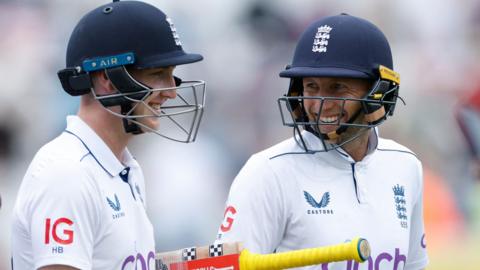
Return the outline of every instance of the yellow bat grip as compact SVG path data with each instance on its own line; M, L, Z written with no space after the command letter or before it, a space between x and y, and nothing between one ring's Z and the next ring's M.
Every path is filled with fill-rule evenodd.
M356 238L349 242L330 246L306 249L264 255L252 253L245 249L240 253L240 270L275 270L314 265L324 263L340 261L351 260L362 262L368 259L370 255L370 247L368 242L366 239Z

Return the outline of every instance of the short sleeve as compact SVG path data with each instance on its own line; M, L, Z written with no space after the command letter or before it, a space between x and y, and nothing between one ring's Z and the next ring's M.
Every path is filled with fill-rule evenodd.
M419 180L418 191L415 204L413 207L411 221L410 233L409 248L409 252L407 258L407 262L405 268L407 270L417 270L426 268L428 261L428 257L426 247L424 224L423 213L423 178L422 167L419 163Z
M225 216L218 232L217 242L228 242L239 241L252 252L263 253L271 253L276 249L283 236L286 222L284 204L283 198L280 187L273 171L268 165L267 161L262 159L258 156L254 155L246 164L234 180L230 190L226 205Z
M95 236L97 230L100 210L96 207L98 198L94 182L79 164L57 161L37 173L33 172L28 176L29 187L23 208L26 222L25 226L30 233L35 268L56 264L66 265L82 269L91 269L92 256Z

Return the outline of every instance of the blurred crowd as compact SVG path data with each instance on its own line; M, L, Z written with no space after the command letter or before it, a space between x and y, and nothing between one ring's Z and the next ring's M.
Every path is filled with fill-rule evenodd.
M210 244L214 239L223 215L224 201L233 178L250 155L292 135L292 130L282 126L276 99L285 93L289 82L277 76L291 60L296 40L307 25L315 19L344 12L368 19L380 27L389 39L393 52L395 70L401 74L401 95L407 106L399 104L393 117L379 129L383 137L392 138L412 149L423 162L425 171L425 214L432 269L448 269L449 264L458 266L458 260L466 261L464 269L480 260L474 261L473 250L479 249L480 231L480 184L471 172L471 152L455 120L454 112L461 97L480 86L480 2L473 0L382 1L378 0L351 1L347 0L253 0L235 1L213 0L196 1L192 0L147 0L171 16L186 50L203 54L205 61L176 69L177 75L185 79L201 79L207 81L207 96L206 109L197 140L194 144L185 145L171 142L154 135L145 135L134 139L131 151L143 166L147 188L148 211L155 228L157 250L164 251L189 246ZM64 93L56 75L57 70L64 68L66 45L72 29L84 13L108 1L92 0L75 1L55 0L0 0L0 194L2 201L0 212L0 269L9 269L10 253L10 217L15 198L23 175L38 148L65 129L65 115L76 113L79 100ZM450 256L458 250L460 256Z

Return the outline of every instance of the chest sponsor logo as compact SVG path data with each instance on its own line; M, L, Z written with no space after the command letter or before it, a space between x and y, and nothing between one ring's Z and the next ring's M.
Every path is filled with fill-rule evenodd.
M425 249L426 247L426 243L425 234L423 234L420 242L421 247Z
M304 192L304 197L306 201L313 209L307 209L307 214L311 215L326 214L333 214L333 210L332 209L328 209L327 207L330 203L330 194L329 192L325 192L322 196L320 201L317 201L309 192L305 191Z
M404 186L400 186L399 183L392 188L394 194L395 208L397 216L397 217L400 221L400 226L405 229L408 228L407 213L406 202L405 191Z
M145 257L144 254L140 253L134 254L136 255L131 255L124 259L123 263L122 264L121 270L134 270L132 269L139 270L148 270L163 269L165 268L157 267L155 265L155 253L151 250Z
M112 218L115 219L117 219L125 216L125 214L122 210L121 212L121 205L119 200L116 194L114 194L114 198L113 200L107 197L106 198L108 204L114 211L113 215L112 213Z
M407 259L406 255L402 254L399 248L395 248L394 255L387 252L383 252L372 258L372 256L368 258L368 260L361 264L355 261L347 261L346 267L343 269L348 270L357 270L362 269L377 270L386 269L399 270L404 269ZM338 269L342 269L337 265L331 264L332 268L329 268L329 264L321 264L321 270Z

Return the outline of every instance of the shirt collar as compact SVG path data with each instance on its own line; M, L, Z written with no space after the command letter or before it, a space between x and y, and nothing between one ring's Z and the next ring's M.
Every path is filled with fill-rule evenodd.
M333 163L335 166L344 167L342 160L347 162L348 168L350 168L350 163L356 163L350 156L347 152L340 147L326 152L326 155L320 155L323 156L327 156L332 158ZM367 154L361 162L368 160L372 153L374 153L377 148L378 144L378 128L376 127L372 129L369 136L368 143ZM320 139L313 134L307 131L303 131L302 135L310 149L324 149Z
M359 162L364 162L369 159L369 158L373 152L377 149L378 143L378 128L374 127L371 131L369 135L366 156ZM343 148L339 147L332 151L335 151L343 157L351 162L355 162L350 156Z
M378 127L374 127L372 130L372 131L369 136L367 152L367 155L369 155L374 152L377 148L378 144Z
M133 167L138 165L126 147L123 154L124 159L123 164L118 160L111 150L99 136L79 117L74 115L67 116L67 125L66 132L70 133L75 136L81 141L101 167L112 177L118 175L125 168L124 164L128 167Z

